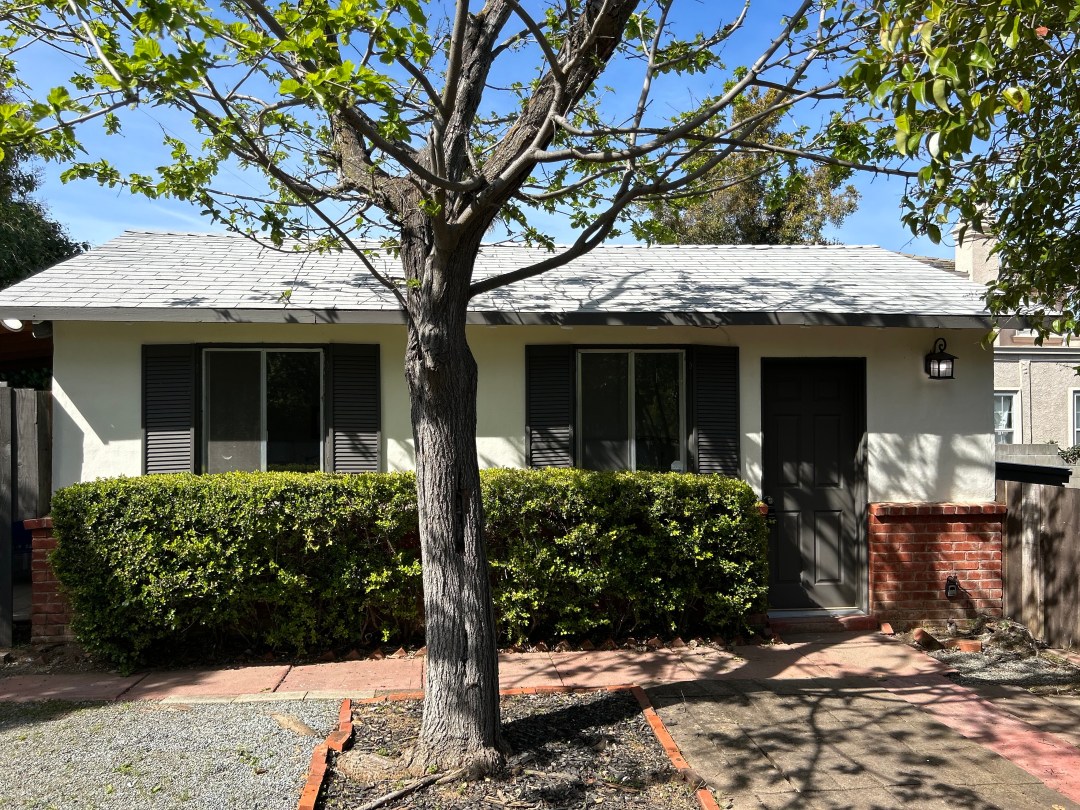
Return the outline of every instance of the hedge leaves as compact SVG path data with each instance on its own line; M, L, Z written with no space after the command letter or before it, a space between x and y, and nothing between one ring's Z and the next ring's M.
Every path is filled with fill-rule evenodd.
M238 649L295 654L367 644L420 642L424 633L414 477L406 473L350 475L273 473L233 473L220 475L167 475L101 480L60 489L52 500L58 544L52 563L76 610L75 630L84 645L104 659L125 667L180 658L202 658ZM493 590L502 641L724 630L742 625L748 613L763 609L767 579L765 525L748 485L716 476L639 473L600 473L571 470L485 470L482 482Z

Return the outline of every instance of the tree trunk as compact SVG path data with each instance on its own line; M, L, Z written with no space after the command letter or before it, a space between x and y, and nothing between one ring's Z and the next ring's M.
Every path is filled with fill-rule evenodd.
M464 335L469 283L475 251L462 250L451 256L426 255L423 274L408 274L423 281L409 293L411 313L406 360L414 438L426 624L427 661L424 706L420 737L412 759L413 768L446 770L464 767L473 778L491 772L501 763L503 747L500 731L496 635L485 545L476 440L477 367ZM407 248L403 256L407 266L411 258Z

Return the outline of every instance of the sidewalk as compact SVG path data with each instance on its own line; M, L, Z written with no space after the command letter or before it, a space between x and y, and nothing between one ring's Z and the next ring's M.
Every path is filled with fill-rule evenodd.
M500 656L501 687L592 687L622 684L643 685L689 763L731 807L964 807L969 808L1080 807L1080 752L1074 730L1080 726L1080 703L1056 703L1007 691L999 705L944 677L945 666L896 640L872 632L790 637L787 644L739 647L731 653L685 648L642 653L626 651L511 654ZM0 700L153 700L178 703L319 699L419 691L423 686L423 658L262 666L220 670L153 671L125 677L101 673L0 677Z
M826 634L824 644L810 635L787 644L737 647L733 653L722 653L707 647L666 649L643 653L625 650L584 652L504 654L500 656L500 681L502 688L554 686L584 688L623 684L650 685L722 678L779 679L864 675L882 677L899 673L934 673L944 670L939 663L896 642L874 634ZM286 699L353 697L370 697L380 692L421 690L423 686L423 657L296 665L261 665L228 669L156 670L124 676L100 672L0 677L0 701L63 700L163 700L279 698ZM852 639L872 638L874 645L853 644Z

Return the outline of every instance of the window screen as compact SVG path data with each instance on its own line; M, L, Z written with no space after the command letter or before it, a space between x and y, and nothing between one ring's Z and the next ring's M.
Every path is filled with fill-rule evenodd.
M206 436L206 471L212 473L240 470L260 470L262 465L261 386L261 353L252 351L209 351L205 357Z
M312 350L211 350L204 354L205 448L205 471L211 472L270 470L316 471L321 468L322 446L322 379L321 352Z
M664 471L685 469L683 353L679 351L584 351L579 354L579 413L581 464L586 469L607 470L630 469Z

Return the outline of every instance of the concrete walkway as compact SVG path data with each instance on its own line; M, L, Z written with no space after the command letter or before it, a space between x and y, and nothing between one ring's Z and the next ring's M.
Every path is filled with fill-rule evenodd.
M941 664L895 640L872 632L789 637L786 644L739 647L732 653L686 648L640 653L626 651L511 654L499 658L502 687L592 687L625 684L643 685L687 760L713 790L723 808L879 808L1080 808L1079 702L1053 702L1011 689L983 695L949 681ZM0 677L0 700L155 700L186 703L371 696L385 692L415 692L423 688L423 659L393 659L302 665L271 665L219 670L154 671L128 676L92 673Z
M1080 753L1071 734L1057 731L1075 728L1080 716L1058 718L1054 728L1031 724L973 691L953 683L938 662L895 641L870 634L841 634L789 638L786 646L748 651L748 665L724 678L655 685L646 691L689 763L708 784L724 808L837 808L1017 808L1080 808Z

